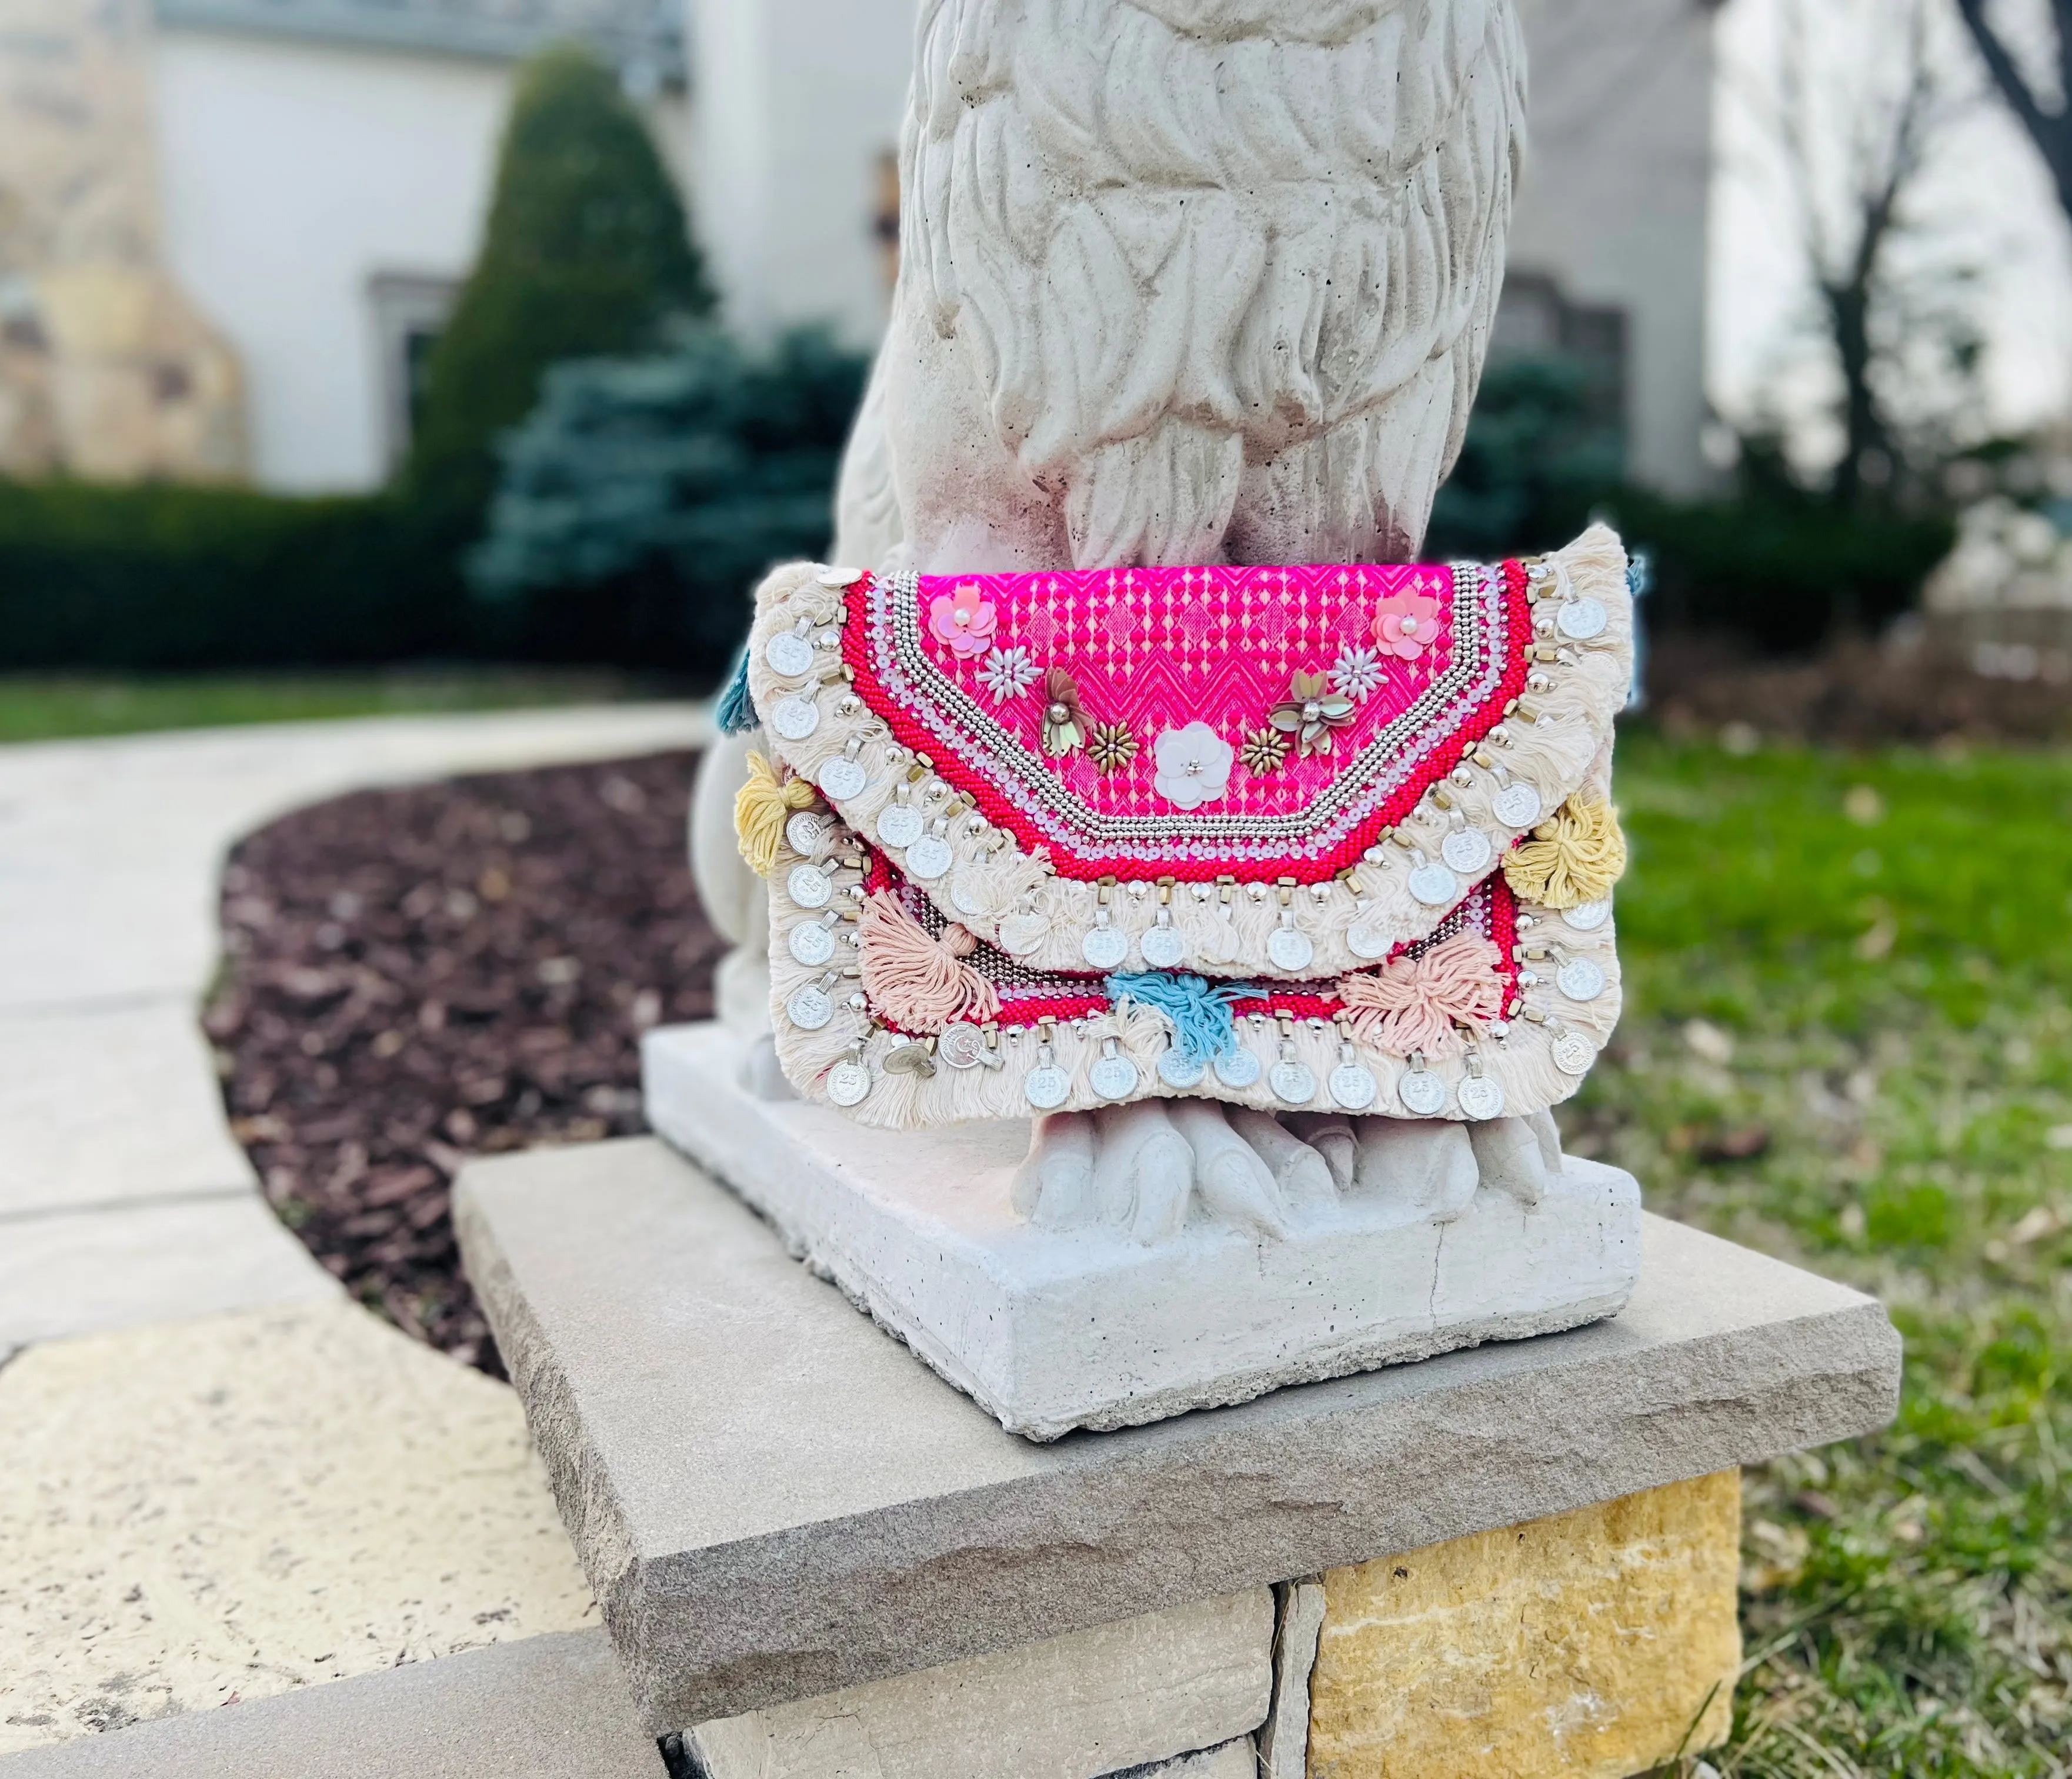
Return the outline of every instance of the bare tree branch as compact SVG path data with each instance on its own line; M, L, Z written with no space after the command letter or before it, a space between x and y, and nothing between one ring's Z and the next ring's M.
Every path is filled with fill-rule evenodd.
M1996 88L2025 127L2052 174L2062 206L2072 219L2072 0L2049 0L2057 36L2061 92L2066 97L2057 111L2045 110L2009 50L1987 16L1987 0L1956 0L1957 7Z
M1909 454L1900 447L1903 424L1889 401L1901 338L1931 319L1912 311L1911 275L1901 269L1903 239L1920 234L1924 220L1914 213L1916 187L1954 111L1946 56L1938 54L1931 0L1867 0L1856 22L1867 60L1838 80L1818 79L1810 23L1827 0L1786 0L1780 10L1771 102L1762 106L1790 195L1820 324L1841 385L1836 416L1844 439L1831 489L1838 504L1856 505L1889 488L1891 472Z

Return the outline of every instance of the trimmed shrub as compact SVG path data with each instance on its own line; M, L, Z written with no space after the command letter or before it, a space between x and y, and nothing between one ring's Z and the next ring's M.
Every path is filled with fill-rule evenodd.
M1593 415L1598 405L1585 368L1560 358L1516 360L1491 368L1483 382L1459 463L1436 500L1427 554L1482 559L1557 546L1600 514L1619 526L1630 548L1648 550L1655 572L1646 617L1655 632L1725 635L1772 655L1809 652L1842 632L1874 632L1915 603L1923 581L1955 542L1949 518L1936 513L1870 514L1844 509L1793 484L1774 455L1752 443L1735 492L1718 500L1684 503L1622 484L1620 435Z
M1646 547L1654 555L1655 574L1647 612L1654 631L1732 636L1769 655L1805 653L1843 634L1874 634L1917 603L1922 583L1955 542L1955 524L1941 514L1871 516L1840 511L1811 496L1753 496L1708 503L1677 503L1635 490L1608 495L1601 507L1632 547Z
M713 301L679 197L643 122L609 72L582 49L566 46L545 50L522 71L504 138L483 247L449 323L430 353L421 418L404 480L409 496L471 537L495 483L493 441L532 410L547 367L565 359L634 351L650 343L665 315L705 314Z
M14 669L88 666L145 670L373 662L464 652L471 614L456 576L421 547L412 514L383 497L298 500L239 491L152 485L121 488L59 480L35 485L0 482L0 667Z
M828 546L838 460L867 376L867 362L813 332L788 336L769 355L749 358L716 330L683 329L669 352L650 358L569 363L550 370L540 407L499 447L504 472L485 541L468 559L469 579L498 615L493 633L511 640L506 653L718 672L746 628L752 584L775 561L821 555Z

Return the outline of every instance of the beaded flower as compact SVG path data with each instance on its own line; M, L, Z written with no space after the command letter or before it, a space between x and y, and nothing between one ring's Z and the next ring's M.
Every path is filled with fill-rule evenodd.
M1375 620L1375 636L1383 653L1404 659L1414 659L1440 636L1443 607L1436 597L1422 592L1411 591L1392 595L1379 602Z
M1025 647L994 648L980 666L979 677L997 704L1020 694L1040 677L1042 672Z
M1346 647L1330 670L1330 678L1335 690L1357 702L1363 702L1379 687L1383 677L1383 668L1374 650L1355 645Z
M1127 726L1116 723L1104 723L1095 725L1088 736L1087 748L1090 759L1104 773L1112 773L1126 768L1139 752L1139 743Z
M1041 737L1044 752L1053 757L1063 757L1079 751L1085 743L1087 725L1075 682L1066 670L1053 667L1045 674Z
M960 583L954 592L935 595L930 606L930 628L933 635L961 660L983 655L991 649L998 615L993 604L985 599L976 583Z
M1242 744L1240 755L1248 772L1263 777L1277 770L1285 763L1290 745L1285 735L1269 726L1251 732Z
M1289 694L1270 713L1269 721L1275 729L1297 737L1301 755L1327 754L1334 750L1333 731L1349 725L1357 715L1357 706L1353 698L1331 689L1325 674L1297 672L1293 675Z

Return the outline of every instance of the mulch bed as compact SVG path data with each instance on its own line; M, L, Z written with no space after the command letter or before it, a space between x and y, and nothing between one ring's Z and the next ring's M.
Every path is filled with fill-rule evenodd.
M723 947L700 909L684 854L691 755L672 754L357 793L289 815L240 843L224 872L221 908L227 967L204 1017L218 1053L233 1131L251 1155L278 1214L347 1288L412 1334L497 1376L501 1363L461 1270L448 1208L450 1181L469 1155L642 1132L637 1043L647 1027L709 1015L712 966Z

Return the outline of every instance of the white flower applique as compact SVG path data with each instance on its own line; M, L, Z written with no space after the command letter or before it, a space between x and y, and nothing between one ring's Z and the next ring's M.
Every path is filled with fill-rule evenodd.
M1379 658L1372 649L1356 645L1346 647L1330 670L1330 682L1339 693L1358 702L1363 702L1379 686L1384 673Z
M985 657L980 669L980 677L997 704L1022 694L1040 677L1041 670L1026 648L1017 646L1006 648L995 647Z
M1225 797L1235 756L1235 749L1205 723L1197 722L1161 733L1153 746L1156 768L1155 788L1158 794L1180 809L1190 810Z

